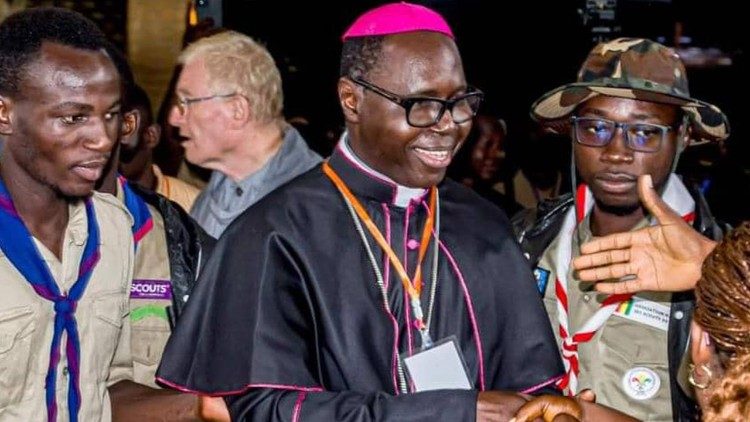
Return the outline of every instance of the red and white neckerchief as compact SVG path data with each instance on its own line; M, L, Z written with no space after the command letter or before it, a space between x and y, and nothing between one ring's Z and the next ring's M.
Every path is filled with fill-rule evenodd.
M575 206L566 213L561 231L561 237L555 257L555 270L557 277L555 281L555 288L559 334L562 340L561 351L566 374L556 385L570 396L577 394L579 368L578 351L578 345L590 341L622 302L629 300L634 294L621 294L608 296L602 303L600 308L576 332L572 333L568 323L569 308L568 297L568 277L569 267L572 257L572 237L577 226L592 209L594 201L591 192L586 185L582 185L577 189ZM695 202L680 179L675 175L671 173L661 198L686 221L692 223L695 217ZM650 225L656 224L653 217Z

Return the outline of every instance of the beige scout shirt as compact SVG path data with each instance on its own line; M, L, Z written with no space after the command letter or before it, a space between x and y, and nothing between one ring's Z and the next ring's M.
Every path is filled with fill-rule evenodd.
M155 388L160 388L155 382L155 375L165 346L171 332L166 308L172 304L171 287L171 280L165 224L161 215L157 209L147 204L153 223L152 229L141 239L136 248L134 270L130 299L131 344L133 363L133 381ZM117 198L124 202L124 194L118 183Z
M111 421L111 409L107 387L121 380L131 378L130 334L127 304L133 268L133 245L131 231L132 220L122 205L111 196L95 193L93 199L100 232L100 260L94 269L86 290L78 303L75 315L80 336L81 357L80 380L81 398L80 421ZM0 421L43 421L47 419L45 396L45 379L48 368L53 330L54 312L53 303L37 295L31 286L0 250ZM64 239L61 261L40 242L35 242L61 290L65 291L75 283L87 236L87 221L84 203L80 202L69 206L69 220ZM67 362L63 350L57 374L57 395L58 421L68 421L67 397L68 393ZM63 336L61 347L66 343Z
M642 420L653 421L672 421L672 415L668 363L668 328L671 295L667 293L636 295L632 301L624 303L598 331L591 341L578 345L580 368L578 390L591 389L597 394L597 402L614 408ZM568 323L570 332L576 332L599 308L606 295L595 293L592 283L584 283L575 278L571 267L568 273L569 316ZM559 346L561 342L558 327L555 288L556 272L555 252L560 245L561 237L559 234L546 250L535 271L537 280L547 280L544 292L544 303ZM592 238L588 215L577 227L572 237L572 257L580 255L579 246Z
M181 206L186 212L190 212L192 206L201 190L191 184L180 179L164 175L157 165L153 165L153 171L157 180L156 192L175 202Z

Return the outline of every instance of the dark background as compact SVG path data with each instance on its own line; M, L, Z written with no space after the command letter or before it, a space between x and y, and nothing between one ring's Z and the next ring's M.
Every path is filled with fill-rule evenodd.
M714 213L722 220L734 225L750 218L750 202L747 197L750 180L750 145L746 139L747 124L742 114L748 86L746 55L747 21L740 2L725 0L699 1L675 0L581 0L515 1L435 0L418 2L441 12L453 28L463 59L468 82L487 93L482 112L505 119L508 129L506 148L511 157L532 156L541 165L569 169L570 140L562 138L548 148L539 148L529 141L535 128L528 114L531 103L546 91L575 80L578 68L588 52L600 40L622 36L651 38L669 46L715 48L732 61L730 66L687 66L691 95L719 106L728 115L732 134L725 143L690 148L682 155L678 171L690 183L702 188ZM340 36L358 15L384 1L342 1L304 2L245 0L223 0L223 25L247 34L265 43L279 64L284 82L286 117L303 116L311 122L304 133L313 147L325 155L333 145L332 134L341 129L342 121L335 92L341 43ZM511 174L519 160L510 158L505 164Z
M730 145L744 156L748 149L744 137L745 126L740 113L740 92L747 92L746 64L739 38L746 23L739 2L724 0L700 1L607 1L599 3L614 5L614 20L600 20L595 13L585 26L581 12L597 2L572 0L535 2L529 1L440 0L420 2L444 14L454 30L469 82L487 93L483 111L503 118L508 122L510 138L518 140L526 136L530 122L527 116L530 104L545 91L574 80L579 65L595 42L594 26L620 28L619 36L663 37L665 45L673 45L675 22L682 22L684 35L691 37L692 46L720 48L733 59L733 66L687 69L693 96L719 105L729 116L733 131ZM304 115L316 126L334 126L342 124L335 93L341 43L340 36L357 15L385 1L343 1L303 2L244 0L224 0L224 26L241 31L266 43L283 72L287 116Z

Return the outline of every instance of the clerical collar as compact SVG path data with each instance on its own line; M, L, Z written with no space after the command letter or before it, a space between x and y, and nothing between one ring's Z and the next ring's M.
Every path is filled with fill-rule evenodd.
M380 202L385 202L402 208L407 207L410 202L420 200L428 191L422 188L412 188L400 185L388 177L373 169L365 163L353 152L348 143L348 137L346 131L342 136L329 161L334 170L339 173L351 190L360 195L374 199Z

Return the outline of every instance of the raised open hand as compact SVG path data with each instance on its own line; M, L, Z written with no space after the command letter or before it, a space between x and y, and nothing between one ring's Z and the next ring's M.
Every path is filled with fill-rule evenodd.
M581 280L588 281L621 280L613 282L601 282L596 284L596 290L603 293L631 293L643 291L681 291L693 289L700 276L702 262L714 247L716 243L700 235L664 202L653 188L650 175L642 175L638 181L639 195L644 206L657 220L659 224L631 232L615 234L596 239L581 246L581 255L573 260L573 266L578 272L578 276Z

